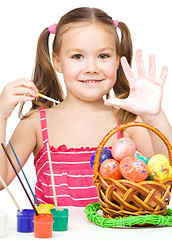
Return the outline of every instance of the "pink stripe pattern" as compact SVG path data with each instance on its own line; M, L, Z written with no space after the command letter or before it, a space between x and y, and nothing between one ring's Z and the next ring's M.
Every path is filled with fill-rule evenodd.
M52 161L53 170L58 206L67 206L84 207L90 203L99 201L96 188L93 182L93 171L90 165L90 159L93 153L97 148L88 148L90 147L82 148L67 148L66 145L62 145L57 148L50 146L50 150ZM35 194L37 199L39 203L50 203L54 204L52 187L47 150L46 143L49 142L48 135L46 119L46 114L44 108L40 108L40 113L42 133L43 140L44 146L39 152L34 161L35 168L36 170L37 180L35 188Z

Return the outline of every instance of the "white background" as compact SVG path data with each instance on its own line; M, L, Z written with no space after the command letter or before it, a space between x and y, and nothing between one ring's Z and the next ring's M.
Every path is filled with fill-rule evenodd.
M36 47L38 38L43 29L52 24L57 23L60 17L68 11L76 7L87 6L100 8L105 11L114 19L125 22L130 28L133 41L134 51L139 48L143 49L146 68L148 69L148 55L152 52L156 54L157 60L157 78L159 76L163 65L167 65L169 69L169 73L164 88L164 93L162 105L165 112L171 124L172 122L171 106L172 100L172 64L171 60L172 46L172 36L171 32L172 26L171 1L169 0L120 0L108 0L104 1L98 0L37 0L31 1L15 0L0 1L0 93L5 84L16 79L24 77L31 78L35 57ZM31 206L30 205L19 183L17 178L8 186L23 209ZM36 180L33 162L33 155L25 165L24 170L33 189ZM7 140L9 140L11 135L15 128L18 122L18 106L8 121L7 130ZM0 200L1 210L5 212L5 207L15 207L12 201L5 190L0 192ZM133 69L135 69L133 60Z

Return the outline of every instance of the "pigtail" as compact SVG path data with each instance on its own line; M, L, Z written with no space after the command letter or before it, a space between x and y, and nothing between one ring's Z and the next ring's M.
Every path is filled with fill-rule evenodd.
M35 68L33 76L33 81L36 86L39 90L39 92L54 99L61 101L59 102L63 101L63 96L61 87L59 83L59 80L53 66L52 65L49 52L49 37L50 33L47 27L41 34L39 38L37 48L36 59ZM36 99L38 100L33 101L33 104L32 109L34 109L38 107L36 106L43 105L49 108L54 105L53 104L53 103L44 99L40 98Z
M58 101L63 101L63 92L56 73L53 66L52 65L49 52L49 37L50 33L47 27L41 34L38 40L37 48L35 65L33 74L32 79L37 88L38 88L39 92L54 99ZM53 106L53 103L44 99L39 97L33 101L32 100L32 105L31 110L35 109L41 106L42 107L49 108ZM22 109L24 104L22 104L21 109L20 107L19 113L20 119L22 115Z
M118 26L121 32L121 39L119 42L119 53L120 57L125 56L130 66L131 66L133 54L133 49L130 31L129 30L127 26L124 23L120 22L119 22ZM115 95L118 98L124 99L128 97L130 92L130 89L128 81L124 73L121 63L119 63L119 67L117 71L117 79L115 84L113 88ZM133 121L136 117L136 115L123 109L119 109L117 115L119 123L125 123L123 122Z

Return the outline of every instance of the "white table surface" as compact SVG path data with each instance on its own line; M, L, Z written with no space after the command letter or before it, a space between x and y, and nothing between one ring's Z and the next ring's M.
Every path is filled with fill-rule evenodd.
M91 239L89 240L98 239L106 240L116 239L120 239L124 240L125 239L129 240L131 239L148 240L153 239L157 240L168 239L172 239L172 227L154 227L152 228L148 227L126 228L103 228L98 226L93 223L88 221L84 212L84 208L79 208L69 207L69 216L68 231L62 232L53 232L53 239L82 239ZM5 212L6 218L6 237L3 239L16 239L20 240L27 239L34 239L34 233L18 233L16 229L17 220L16 215L16 210L14 205L12 209L8 208ZM3 207L1 204L0 211L3 212Z

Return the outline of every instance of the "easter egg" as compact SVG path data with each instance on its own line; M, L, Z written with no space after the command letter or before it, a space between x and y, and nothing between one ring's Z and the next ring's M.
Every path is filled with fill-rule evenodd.
M147 164L149 160L148 158L142 155L136 155L135 157L139 158L140 159L147 165Z
M170 165L169 173L167 177L168 178L172 178L172 167Z
M150 180L154 180L161 181L168 177L170 168L170 165L168 160L164 155L160 154L157 154L150 158L147 165L148 169L148 177Z
M124 158L128 156L133 156L136 150L136 148L135 144L132 139L126 137L118 139L113 145L112 148L112 155L114 159L120 161Z
M145 180L147 178L148 174L148 169L146 165L142 160L138 158L133 156L129 156L121 160L120 165L120 171L122 175L125 179L130 180L135 182L139 182Z
M100 162L100 166L102 162L106 160L106 159L113 158L111 152L111 150L106 148L103 148L101 152ZM90 164L92 169L93 169L94 161L96 152L97 152L97 150L93 152L93 153L90 160Z
M121 177L120 169L119 164L119 162L113 159L107 159L101 164L99 172L101 176L105 178L106 177L110 177L116 180L120 179Z

